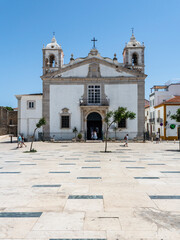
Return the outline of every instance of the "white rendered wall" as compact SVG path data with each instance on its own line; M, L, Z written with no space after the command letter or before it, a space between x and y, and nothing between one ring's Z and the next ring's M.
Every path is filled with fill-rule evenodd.
M146 108L145 109L145 129L146 133L148 130L150 133L150 125L149 121L150 115L150 108L148 107ZM147 130L147 122L149 126Z
M17 107L20 107L19 114L19 120L18 133L23 134L25 138L26 138L33 135L34 130L36 126L36 124L42 116L42 95L22 95L21 100L19 100L19 106ZM35 101L35 108L33 109L28 109L27 106L28 101ZM36 135L36 139L38 135L38 131L41 132L42 132L42 130L41 128L37 130Z
M138 129L137 125L138 123L138 108L137 104L138 99L137 92L137 84L114 84L112 85L105 85L105 93L108 97L110 99L110 103L109 110L115 110L119 107L127 107L127 110L131 111L135 113L136 113L136 118L133 120L127 120L127 127L126 129L122 129L119 133L121 135L128 133L130 138L136 137ZM113 132L113 130L109 130L112 132Z
M173 84L168 87L169 94L174 95L180 95L180 84Z
M84 85L51 85L50 88L50 130L51 134L66 133L68 138L68 134L69 134L69 138L72 137L72 130L75 126L78 130L78 132L81 131L81 115L79 103L79 100L84 93ZM70 117L71 121L70 122L70 129L61 129L60 122L60 115L62 112L63 107L64 108L68 108L71 116Z
M125 72L117 72L114 68L105 66L105 65L100 64L100 72L102 77L113 77L124 76L129 77L132 76L130 77L134 76Z
M178 129L177 126L180 125L180 123L177 123L174 119L173 121L170 117L171 115L176 114L177 109L180 108L180 105L174 106L176 105L172 106L174 105L170 106L166 106L166 114L168 114L170 110L170 116L167 117L166 119L168 123L167 125L166 132L166 137L174 136L178 136L178 131L177 133ZM170 129L170 126L171 124L175 124L176 126L176 128L174 129Z
M160 106L162 107L155 108L155 133L159 132L158 131L158 128L160 128L160 136L164 136L164 110L164 106ZM158 111L160 110L160 118L162 118L163 120L163 126L160 126L160 122L157 122L158 115Z
M89 66L87 63L86 65L85 65L78 67L75 68L67 71L61 74L62 77L87 77Z

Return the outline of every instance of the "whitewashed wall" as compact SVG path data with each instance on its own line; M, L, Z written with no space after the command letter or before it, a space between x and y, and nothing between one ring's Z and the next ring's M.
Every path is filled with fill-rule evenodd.
M112 85L105 85L105 93L108 97L110 99L110 103L109 110L116 110L119 106L122 107L127 107L127 110L131 111L136 113L136 118L133 120L127 120L127 128L122 130L122 131L118 133L123 136L126 133L128 133L130 137L131 138L136 137L138 129L138 125L137 127L138 121L138 108L137 104L138 99L137 94L137 85L135 84L116 84ZM112 132L113 132L113 130L109 130Z
M84 86L82 85L51 85L50 88L50 129L51 135L55 135L59 133L63 133L68 134L65 136L73 137L72 132L72 130L75 126L80 132L81 128L81 115L79 103L79 99L80 99L84 92ZM69 129L61 129L60 122L60 115L62 112L63 107L64 108L68 108L71 115L71 120L70 124L71 128Z
M174 136L178 136L178 131L177 133L178 129L178 125L180 125L180 123L178 123L174 120L170 120L172 119L170 117L171 115L176 114L177 109L180 108L180 104L179 106L166 106L166 112L167 114L170 110L170 115L169 117L167 117L168 126L167 124L166 133L166 137ZM170 129L170 125L172 124L176 124L176 128L174 129Z
M25 138L32 136L37 123L42 116L42 95L22 95L21 98L21 100L19 100L18 108L18 133L23 134ZM35 108L33 109L28 109L27 104L28 101L35 101ZM38 131L41 132L42 132L42 130L41 128L37 130L36 135L36 139L38 135Z
M160 128L160 136L164 136L164 110L164 106L160 106L162 107L155 108L155 133L159 132L158 131L158 128ZM163 120L163 127L162 125L161 127L159 122L157 122L158 114L158 110L160 110L160 118L162 118Z
M150 108L148 107L146 108L145 109L145 129L146 133L148 130L150 133L150 125L149 121L150 115ZM149 126L147 129L147 122Z

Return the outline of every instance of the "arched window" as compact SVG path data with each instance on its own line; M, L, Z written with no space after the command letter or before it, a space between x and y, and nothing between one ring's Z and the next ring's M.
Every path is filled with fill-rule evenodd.
M134 65L138 65L138 57L136 53L133 53L132 58L132 63L133 67Z
M50 55L49 61L50 65L50 67L55 67L55 56L54 55Z

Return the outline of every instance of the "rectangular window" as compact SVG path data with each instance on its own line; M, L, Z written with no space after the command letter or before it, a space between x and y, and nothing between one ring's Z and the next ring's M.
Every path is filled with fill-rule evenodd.
M122 119L118 124L118 128L126 128L126 119Z
M88 88L88 102L89 104L96 103L96 104L100 103L100 86L98 85L89 85Z
M9 120L9 125L12 125L13 123L12 119Z
M158 118L160 118L160 110L158 110Z
M28 109L34 109L35 107L35 101L28 101L27 104Z
M61 128L69 128L70 126L70 122L69 124L70 117L68 116L61 116Z

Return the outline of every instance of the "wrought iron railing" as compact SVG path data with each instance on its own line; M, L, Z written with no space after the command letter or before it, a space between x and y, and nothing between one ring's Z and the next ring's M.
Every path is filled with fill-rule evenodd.
M150 117L149 122L153 123L151 122L155 122L155 118L151 118Z
M85 98L79 100L80 107L81 106L109 106L109 99L103 98L98 100L90 101L88 100L90 99L83 99Z

